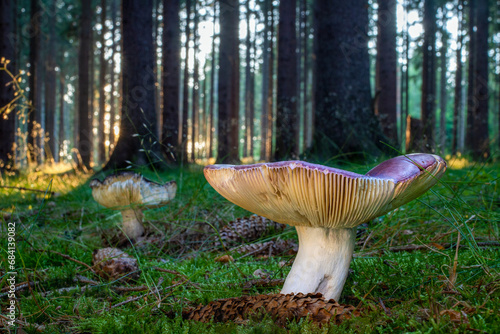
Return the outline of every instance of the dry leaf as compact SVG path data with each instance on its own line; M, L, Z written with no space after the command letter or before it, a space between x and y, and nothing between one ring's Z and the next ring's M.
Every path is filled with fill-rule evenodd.
M450 321L458 323L469 323L468 318L466 313L462 311L458 311L450 309L448 309L440 312L440 314L441 316L448 315L450 319Z

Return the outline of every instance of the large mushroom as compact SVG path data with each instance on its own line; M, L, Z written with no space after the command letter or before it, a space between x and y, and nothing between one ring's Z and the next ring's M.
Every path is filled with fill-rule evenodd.
M142 221L143 214L142 210L146 208L157 207L165 204L169 202L175 197L177 186L176 181L171 181L164 184L159 184L149 180L138 174L129 172L111 175L105 178L102 182L97 179L93 179L90 183L93 197L97 202L105 207L121 211L123 222L123 231L126 236L131 239L136 239L144 234L144 228Z
M281 223L295 226L298 234L299 242L299 251L281 292L285 294L292 293L322 293L324 297L338 300L346 279L354 248L356 226L388 212L420 196L433 186L443 174L446 168L446 163L441 157L429 154L410 154L385 161L371 170L365 175L300 161L290 161L237 166L231 165L209 165L204 168L205 177L215 190L227 199L249 211Z

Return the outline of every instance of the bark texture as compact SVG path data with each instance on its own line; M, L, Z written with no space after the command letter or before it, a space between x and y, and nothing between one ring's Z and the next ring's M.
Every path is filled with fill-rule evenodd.
M88 168L90 164L91 155L93 147L91 140L92 122L92 114L90 113L89 102L90 95L89 88L89 81L90 77L89 70L89 65L92 47L91 44L91 1L81 0L82 11L80 25L80 41L78 59L78 71L79 75L78 82L78 136L77 145L81 158L81 168Z
M39 0L31 0L30 5L31 16L29 26L29 42L30 48L29 55L30 71L29 84L30 89L29 94L29 99L31 103L31 107L28 113L28 153L30 162L36 164L41 162L41 132L42 119L41 104L42 101L41 96L42 85L40 63L41 36L40 23L42 19L42 12L40 8Z
M474 91L473 110L472 125L471 129L472 135L470 138L471 142L471 154L474 159L485 159L490 157L488 119L488 101L489 97L488 86L488 23L489 9L487 0L477 0L476 32L475 59L476 63L474 67Z
M239 162L238 147L238 138L239 94L239 0L220 0L220 42L218 94L219 123L218 124L218 140L217 163L235 163Z
M349 158L356 157L363 157L365 153L372 155L378 153L384 146L379 142L384 139L377 120L372 109L372 103L370 91L368 50L367 46L368 4L363 0L348 1L334 0L315 0L315 52L316 56L315 95L315 106L316 112L314 142L310 151L315 158L321 161L327 160L339 155Z
M15 0L2 0L0 3L0 59L8 60L7 69L12 71L14 67L15 55L13 41L12 37L14 33L14 24L13 17ZM5 169L14 169L15 122L15 111L10 108L6 108L0 112L0 170ZM13 80L5 71L0 70L0 109L5 107L14 100L14 90L12 85L7 84ZM0 64L1 68L5 64Z
M422 75L421 117L423 129L423 138L422 136L423 145L421 145L425 152L433 152L435 149L434 135L436 119L435 121L435 111L436 87L436 68L435 64L436 56L435 42L436 24L436 9L434 0L424 0L424 16L423 21L424 31L423 52Z
M296 19L296 3L292 1L281 1L279 7L279 14L278 62L277 71L278 80L277 85L277 106L276 129L276 148L274 156L277 161L282 160L298 158L299 145L298 141L297 102L297 61L296 46L297 46L295 25Z
M163 51L163 71L162 75L163 93L163 105L162 148L167 160L177 165L179 161L179 120L180 72L180 17L179 19L180 4L180 0L164 0L163 4L164 12Z
M155 84L152 25L152 0L123 0L122 5L123 52L122 69L123 80L122 85L123 94L122 115L120 125L120 136L115 149L104 169L128 167L130 161L134 164L151 166L161 161L161 155L158 143L157 124L155 105Z
M378 117L383 132L390 141L390 144L398 148L397 117L397 63L396 40L397 31L396 26L396 0L378 0L378 18L377 25L378 29L377 42L376 71L376 83L375 112Z

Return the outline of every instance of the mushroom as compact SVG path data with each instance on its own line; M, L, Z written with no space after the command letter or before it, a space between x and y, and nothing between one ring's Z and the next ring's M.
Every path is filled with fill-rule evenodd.
M295 226L298 234L299 244L299 251L281 292L285 294L292 293L322 293L325 298L338 300L347 276L354 248L356 226L386 213L418 197L434 185L443 174L446 168L446 162L439 156L427 154L411 154L387 160L363 175L343 170L300 161L290 161L237 166L231 165L209 165L204 168L205 177L215 190L227 199L249 211L281 223Z
M142 209L164 205L175 197L177 186L175 181L171 181L162 185L146 179L141 175L130 172L124 173L111 175L105 178L102 182L98 179L94 179L90 182L93 198L100 204L108 208L119 210L121 211L123 222L123 231L129 239L136 239L144 234L144 227L142 223Z

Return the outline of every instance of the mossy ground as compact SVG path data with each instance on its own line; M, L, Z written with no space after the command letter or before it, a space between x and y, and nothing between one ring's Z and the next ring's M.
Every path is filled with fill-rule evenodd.
M251 294L279 292L279 287L259 288L243 288L256 269L266 270L274 278L285 278L290 268L291 256L263 258L233 254L235 262L221 263L213 261L227 251L216 247L217 229L225 223L250 214L220 197L206 182L199 167L159 173L148 172L148 177L157 181L177 180L179 186L177 198L167 206L146 211L145 220L150 236L145 243L123 249L140 260L141 278L135 282L109 282L102 280L96 285L80 290L86 283L74 280L78 275L98 280L86 267L60 255L65 255L90 265L93 251L113 242L113 236L119 229L120 214L95 204L88 186L89 175L69 173L52 175L46 171L11 177L3 175L0 185L55 191L55 195L16 189L0 188L1 229L0 288L4 293L7 288L7 221L16 222L16 283L35 282L33 286L17 291L17 319L32 326L24 327L25 332L40 332L34 325L42 325L45 332L58 333L330 333L399 332L423 333L500 332L500 226L500 169L498 164L468 164L458 167L459 161L453 161L442 181L430 192L419 199L362 227L359 234L356 252L340 303L352 304L357 307L357 316L339 325L319 327L308 321L291 322L286 329L275 325L272 319L249 320L246 324L206 324L182 320L179 315L182 308L217 299ZM131 287L143 285L153 291L157 285L159 292L140 291L118 292L114 287ZM292 227L266 238L297 238ZM0 299L1 313L5 314L9 301L5 293ZM366 172L369 166L351 166L355 171ZM163 272L161 268L174 270L182 275ZM56 291L63 288L77 288L66 292ZM134 297L141 297L131 302L120 304ZM458 248L458 230L461 234ZM168 314L178 314L172 319Z

